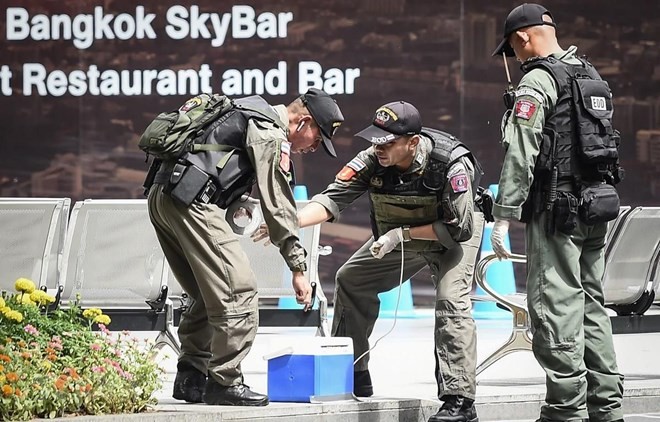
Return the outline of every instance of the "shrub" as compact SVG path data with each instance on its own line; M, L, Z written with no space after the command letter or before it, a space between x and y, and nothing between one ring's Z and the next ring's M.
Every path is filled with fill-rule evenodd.
M148 345L131 336L128 332L113 334L105 327L112 321L98 309L81 309L77 301L66 309L46 310L55 298L35 288L34 282L21 277L15 282L16 294L0 296L0 420L27 420L37 417L55 418L68 414L110 414L143 412L156 403L153 393L160 388L162 369L151 358ZM100 331L91 331L95 323Z

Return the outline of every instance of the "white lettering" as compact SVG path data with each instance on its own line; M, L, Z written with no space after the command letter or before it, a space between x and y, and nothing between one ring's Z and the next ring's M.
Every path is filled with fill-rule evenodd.
M190 38L195 39L199 38L208 39L212 37L206 25L206 21L209 17L208 13L199 14L199 7L195 5L190 7Z
M211 21L214 32L216 36L212 39L211 44L214 47L219 47L223 45L227 35L231 18L231 14L223 14L221 19L218 14L211 14Z
M82 49L88 48L92 45L94 37L93 18L91 15L77 15L73 20L72 25L73 43L77 48Z
M176 40L185 38L189 32L189 26L187 21L188 13L187 9L182 6L177 5L168 9L166 16L168 23L165 28L167 35L171 38Z
M243 38L249 38L255 35L256 27L254 22L255 14L254 9L250 6L232 6L232 19L233 17L232 31L233 37L238 39Z
M17 40L23 40L27 38L30 32L30 28L28 24L29 15L26 9L18 7L8 7L6 10L6 37L8 41Z
M595 110L603 111L607 111L607 108L606 101L605 97L596 96L592 96L591 98L592 108Z
M3 96L12 96L12 89L10 85L11 80L12 76L12 72L7 65L0 66L0 91Z
M32 95L32 86L35 86L39 95L42 96L48 95L45 84L46 70L43 65L36 63L25 63L23 67L23 94L27 96Z
M355 81L360 75L360 68L349 68L344 70L337 68L330 68L324 74L322 66L318 62L310 61L302 61L299 65L299 83L298 92L305 92L312 87L322 89L330 95L343 94L350 94L354 93L355 87Z

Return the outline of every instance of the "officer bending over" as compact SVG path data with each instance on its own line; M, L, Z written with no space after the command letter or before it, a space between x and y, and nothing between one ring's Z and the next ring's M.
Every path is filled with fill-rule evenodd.
M181 347L173 395L175 399L218 405L262 406L268 404L268 396L251 391L243 382L241 363L252 346L258 326L258 311L257 284L248 259L220 209L250 189L255 180L260 193L262 212L270 233L270 239L279 249L293 275L292 282L298 303L311 304L311 287L304 273L306 269L305 251L299 240L295 201L290 186L290 154L314 152L322 142L329 155L336 156L330 138L344 119L335 101L323 91L311 89L286 107L282 105L270 106L259 95L235 100L232 108L214 121L202 144L221 146L186 155L183 160L162 162L148 197L149 214L165 256L176 278L191 300L188 308L183 312L178 331ZM180 187L191 170L211 177L213 189L203 191L187 205L176 198L187 195L189 187ZM192 99L181 108L184 113L200 102Z

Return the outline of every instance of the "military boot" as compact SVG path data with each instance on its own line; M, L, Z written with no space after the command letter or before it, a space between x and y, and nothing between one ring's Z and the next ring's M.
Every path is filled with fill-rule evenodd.
M437 413L429 418L429 422L478 422L478 420L476 409L474 405L474 400L455 395L446 395L442 397L443 404Z
M368 370L361 371L354 371L354 395L358 397L369 397L373 395L373 388L371 379L370 374Z
M201 403L203 394L206 384L207 379L206 375L196 369L187 363L179 363L177 366L177 372L174 383L173 392L173 398L191 403Z
M208 380L203 397L204 403L211 405L255 406L265 406L269 404L269 400L268 396L252 391L247 385L243 384L228 386L224 386L216 382L212 379Z

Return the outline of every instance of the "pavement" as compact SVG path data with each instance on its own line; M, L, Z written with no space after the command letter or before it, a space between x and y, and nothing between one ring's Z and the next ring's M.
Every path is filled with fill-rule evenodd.
M371 345L391 330L376 346L371 353L370 368L376 396L363 401L339 400L317 403L275 403L259 408L187 404L170 398L176 369L176 360L173 351L164 348L157 356L166 371L163 387L156 395L159 403L152 412L132 415L81 417L75 419L92 421L111 420L138 420L142 422L185 421L270 421L314 422L327 421L366 422L387 421L426 422L437 410L440 403L437 399L434 375L433 340L433 318L431 309L415 309L413 317L394 319L380 318L371 337ZM499 360L478 377L476 404L480 421L534 421L538 416L545 391L544 374L530 352L515 352ZM620 334L614 336L619 368L625 376L624 410L627 422L660 421L660 333ZM298 344L315 335L315 330L310 328L260 328L252 350L243 363L245 381L254 391L267 393L267 362L262 357L287 345ZM510 316L503 314L504 319L477 320L478 332L478 360L482 361L509 337L511 324Z

